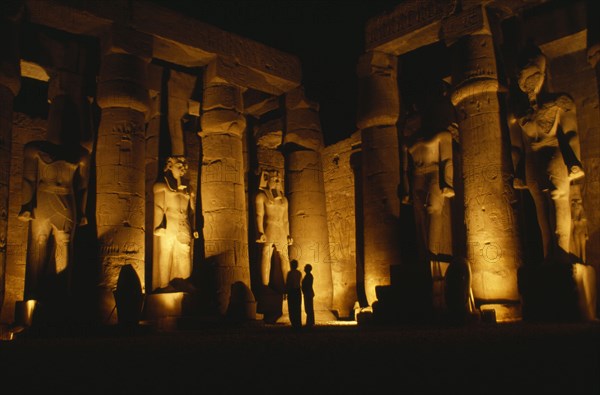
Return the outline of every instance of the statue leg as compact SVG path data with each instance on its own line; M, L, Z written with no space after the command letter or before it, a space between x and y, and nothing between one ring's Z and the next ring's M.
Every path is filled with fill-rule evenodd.
M427 184L426 176L417 174L414 176L413 195L413 202L416 227L417 251L419 259L423 262L427 262L429 260L427 236L427 209L426 209L428 193L426 184Z
M25 281L24 300L36 299L40 297L41 289L43 282L43 277L47 259L48 240L51 232L51 226L49 220L39 219L35 219L30 222L27 255Z
M427 242L432 282L433 302L435 307L440 308L445 308L445 286L445 275L450 262L441 262L439 255L441 248L442 217L444 201L439 184L439 178L436 174L431 176L431 182L429 186L429 192L427 204L427 210L428 242Z
M153 284L153 289L163 288L167 287L169 284L171 277L170 278L172 267L173 245L176 241L173 236L168 234L158 237L158 244L159 248L158 255L158 261L154 263L155 267L153 269L156 273L155 280L155 284Z
M173 257L172 269L171 274L172 278L176 278L187 279L191 276L192 267L191 256L191 248L189 244L182 243L175 241Z
M285 280L288 272L290 271L290 263L288 249L287 238L285 242L281 241L276 244L276 248L279 254L283 279Z
M59 274L67 270L69 263L70 252L71 242L71 234L66 232L57 230L54 227L53 235L54 233L55 247L55 255L56 273Z
M264 286L268 286L270 276L271 264L271 260L273 252L273 247L274 247L273 243L267 243L269 242L263 244L262 250L261 261L261 281Z
M555 241L554 245L558 250L553 252L559 258L568 256L571 231L570 183L566 166L558 149L554 156L553 156L548 168L550 175L551 186L550 195L552 201L553 209L550 214L552 228L554 232Z

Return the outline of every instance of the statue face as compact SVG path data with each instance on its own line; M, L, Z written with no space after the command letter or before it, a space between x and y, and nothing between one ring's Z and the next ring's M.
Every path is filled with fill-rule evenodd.
M518 82L519 86L522 91L530 96L538 94L541 90L545 77L545 71L544 62L540 60L540 61L530 64L523 68L519 74L518 78Z
M267 181L267 185L269 189L281 190L280 189L280 179L278 174L276 172L275 174L271 174L268 180Z
M169 167L175 179L179 179L185 175L186 173L186 167L184 163L178 162L173 164Z

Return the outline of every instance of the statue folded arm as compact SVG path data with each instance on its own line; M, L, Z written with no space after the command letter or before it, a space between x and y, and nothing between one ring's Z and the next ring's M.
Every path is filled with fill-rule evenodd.
M444 131L439 134L439 144L440 166L440 188L444 197L450 198L454 196L455 194L453 186L453 161L452 142L453 140L450 131Z
M409 168L410 164L408 147L404 143L402 146L402 181L401 204L412 204L412 199L411 194L412 192L409 177Z
M267 242L264 229L264 221L265 207L264 209L265 201L265 196L262 191L257 194L255 201L256 219L256 224L258 237L257 242L259 243L263 243Z
M87 207L87 194L88 192L89 178L90 156L86 149L82 149L83 152L80 160L77 174L78 180L77 185L76 198L78 203L77 205L79 213L78 212L79 224L80 226L87 225L86 209Z
M22 204L21 209L18 215L18 218L23 221L29 221L34 219L35 198L37 179L37 171L38 167L37 158L38 149L31 144L26 144L24 151L22 194Z
M562 95L557 98L556 103L558 107L557 116L559 119L559 128L558 128L560 148L566 165L568 169L568 173L571 180L578 179L584 176L583 167L580 161L580 145L577 127L576 107L572 99L566 95Z
M157 236L161 236L165 234L166 230L167 223L166 214L166 185L162 182L158 182L153 185L154 203L154 217L153 233Z

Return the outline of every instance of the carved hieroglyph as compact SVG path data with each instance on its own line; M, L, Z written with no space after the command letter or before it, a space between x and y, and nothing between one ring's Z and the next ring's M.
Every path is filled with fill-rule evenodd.
M318 109L318 105L306 99L302 88L286 93L286 132L284 137L287 159L286 175L288 182L288 191L291 235L295 239L290 251L290 258L298 260L300 269L309 264L313 266L315 300L315 311L328 311L332 308L333 289L329 253L329 240L326 211L325 195L321 155L323 144Z
M168 157L163 179L154 184L154 217L153 232L155 236L154 241L154 254L152 276L152 288L155 290L168 287L173 279L187 280L192 274L192 240L198 236L194 224L194 218L195 197L188 184L184 183L182 179L187 170L187 164L184 156Z
M400 182L400 162L398 137L396 124L399 114L399 95L397 81L397 58L383 53L371 52L362 56L357 67L359 79L359 101L357 127L361 129L363 166L364 244L364 263L365 291L369 305L376 301L375 286L390 284L390 265L400 265L400 252L397 238L399 233L400 200L397 193Z
M472 288L476 302L484 304L491 300L503 300L515 307L508 316L498 320L512 320L520 318L519 295L517 284L517 270L521 264L520 246L518 242L517 225L512 204L515 202L514 191L510 182L512 175L510 163L503 141L498 94L498 83L492 35L477 34L461 38L454 46L456 63L453 77L454 91L451 98L458 114L460 137L463 156L462 176L464 181L465 217L467 236L467 259L472 271Z
M145 115L149 108L149 94L147 88L147 58L143 57L143 53L136 55L123 52L119 46L121 42L136 39L143 43L149 38L132 32L111 31L103 41L105 55L102 59L97 96L97 101L102 110L96 149L96 214L97 230L100 247L100 318L102 322L116 322L116 317L112 312L115 305L113 296L121 268L128 264L132 265L141 281L144 290L145 222Z
M242 136L246 126L246 122L243 113L243 101L240 88L224 82L212 82L205 79L203 98L203 111L201 120L202 156L201 181L201 194L204 223L205 256L208 261L213 262L219 314L225 314L229 305L232 284L242 281L249 289L250 281L247 236L247 224Z

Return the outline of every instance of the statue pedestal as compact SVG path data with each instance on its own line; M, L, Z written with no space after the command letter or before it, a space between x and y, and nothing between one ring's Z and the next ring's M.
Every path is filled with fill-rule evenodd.
M34 312L37 304L37 300L29 300L25 301L16 301L15 306L15 320L14 325L17 327L24 327L24 328L32 326Z
M582 320L589 321L596 320L596 304L597 300L596 289L596 274L593 266L580 264L578 263L573 265L573 276L576 285L578 298L578 304Z
M184 292L173 292L171 293L160 293L147 295L144 310L144 320L148 321L156 325L158 329L167 331L177 329L179 318L191 315L194 309L195 304L191 294Z

